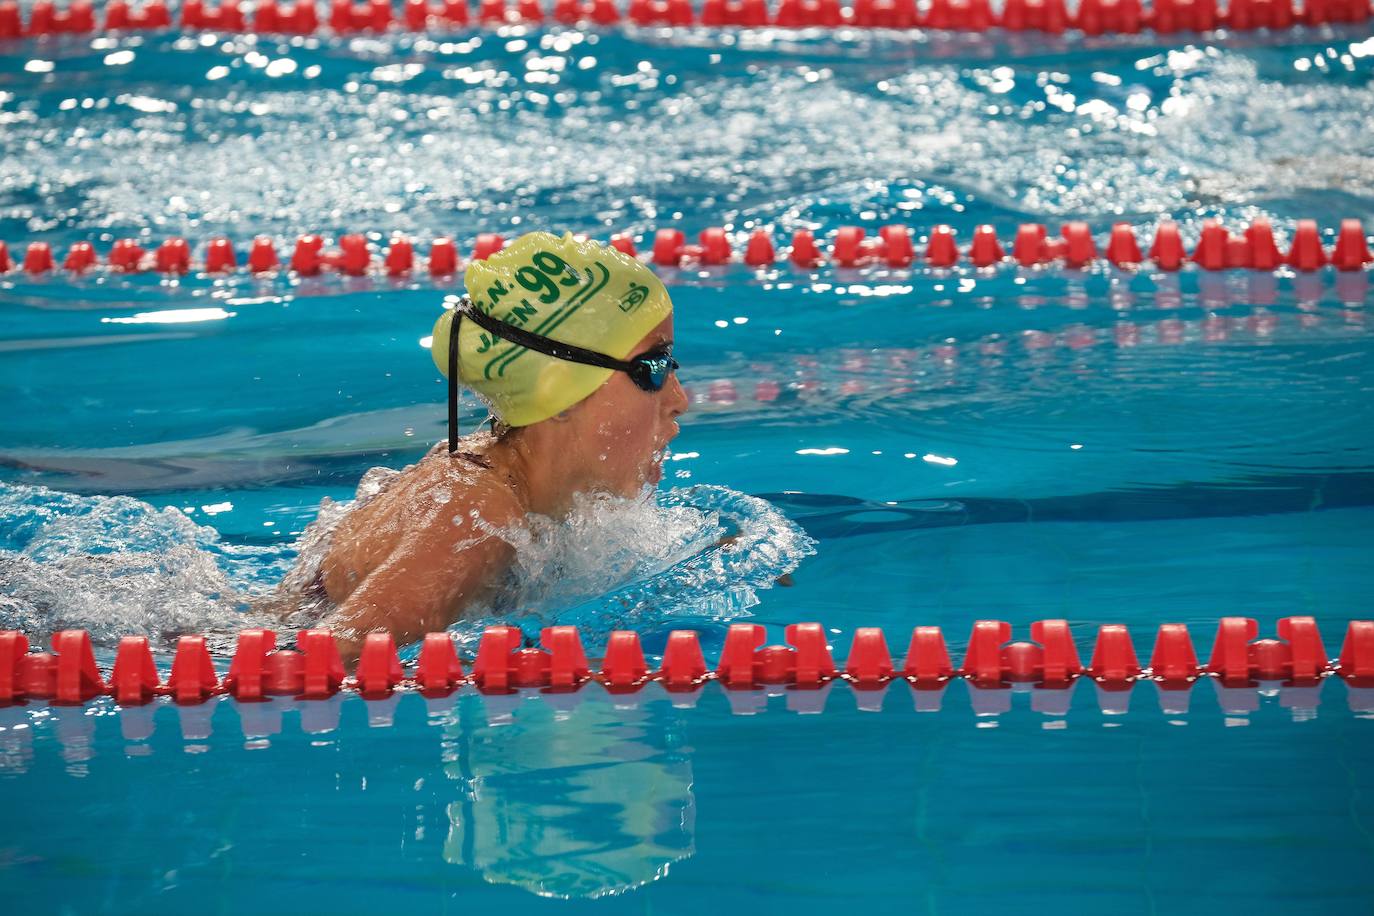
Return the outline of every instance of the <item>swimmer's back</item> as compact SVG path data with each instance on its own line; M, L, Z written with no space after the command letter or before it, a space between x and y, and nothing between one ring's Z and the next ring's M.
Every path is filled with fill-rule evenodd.
M424 632L443 630L461 616L463 606L471 602L509 566L514 552L507 542L490 533L489 528L506 526L524 516L520 502L502 476L478 452L449 455L440 447L386 483L384 488L339 521L320 568L320 582L328 598L338 609L324 622L358 643L372 629L390 629L400 645L418 639Z

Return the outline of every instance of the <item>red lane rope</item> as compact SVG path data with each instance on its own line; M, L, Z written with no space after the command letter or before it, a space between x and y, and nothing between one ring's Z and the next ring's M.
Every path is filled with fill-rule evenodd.
M1192 32L1286 28L1366 21L1372 15L1369 0L1227 0L1224 10L1218 0L1155 0L1148 9L1138 0L1081 0L1072 12L1064 0L1006 0L999 13L987 0L932 0L924 11L914 0L857 0L843 8L838 0L778 0L772 8L766 0L703 0L699 12L689 0L630 0L624 10L613 0L554 0L550 10L539 0L479 0L475 13L464 0L403 0L399 15L389 0L331 0L323 17L315 0L259 0L248 15L237 0L184 0L175 18L165 0L108 0L99 18L89 0L73 0L60 10L51 0L36 0L25 23L14 0L0 1L0 39L68 33L171 29L175 20L180 29L305 35L327 28L337 34L440 31L477 24L490 27L515 24L613 25L624 22L639 26L666 26L931 29L982 32L992 28L1060 34L1072 28L1089 35Z
M1341 271L1363 271L1374 259L1360 219L1342 219L1333 246L1325 246L1316 220L1297 220L1286 252L1279 248L1270 221L1259 217L1241 232L1234 232L1217 220L1206 220L1190 253L1175 221L1160 221L1148 249L1142 249L1135 226L1115 223L1101 249L1086 222L1066 222L1054 237L1043 223L1021 224L1008 251L990 224L977 226L967 247L960 246L950 225L935 225L918 239L907 225L885 225L872 238L859 226L841 227L824 250L811 230L796 230L787 249L779 251L767 229L732 234L720 226L703 230L692 245L679 229L657 229L645 259L656 267L673 268L741 263L756 268L770 267L782 260L801 268L886 266L901 269L943 269L968 264L976 268L1058 266L1081 270L1103 260L1122 270L1151 265L1161 271L1180 271L1190 262L1205 270L1245 269L1270 272L1286 267L1309 273L1329 265ZM104 267L113 273L226 274L244 269L254 274L291 273L304 278L332 271L341 275L405 277L426 274L438 279L454 277L465 265L452 238L440 237L430 243L427 256L417 253L415 243L401 235L393 236L380 254L365 234L345 234L330 249L321 235L300 235L288 256L269 235L254 238L245 258L230 240L219 235L206 242L198 259L186 239L171 237L149 251L137 238L116 240L102 262L92 242L73 242L60 264L61 270L78 275ZM0 275L17 270L37 277L59 270L59 263L48 242L29 242L21 258L0 241ZM497 233L478 234L469 257L478 261L502 249L506 239ZM633 235L623 234L611 237L609 244L632 256L639 256Z
M52 652L31 652L26 636L18 631L0 631L0 705L35 699L77 705L106 694L125 706L145 704L162 695L182 704L199 704L224 693L247 702L278 695L322 701L344 690L379 699L401 689L442 696L470 683L483 693L507 694L521 687L570 692L593 680L612 692L634 693L653 681L670 691L694 692L713 679L732 692L782 684L795 689L817 689L843 681L857 690L875 690L902 679L918 690L940 690L955 678L987 690L1024 682L1046 688L1067 688L1079 679L1089 679L1106 689L1128 690L1137 681L1154 680L1164 690L1186 690L1199 679L1212 678L1222 687L1255 687L1257 681L1283 681L1290 685L1315 685L1324 677L1337 676L1353 687L1374 687L1374 620L1349 621L1339 656L1329 659L1313 617L1295 616L1277 621L1277 638L1260 638L1255 619L1228 616L1220 621L1207 662L1201 663L1185 624L1161 624L1147 665L1142 664L1126 625L1101 625L1087 665L1083 664L1066 620L1041 620L1030 625L1030 641L1011 641L1012 625L1002 621L976 621L961 665L955 665L940 627L915 626L900 666L880 628L856 628L844 665L835 662L820 623L796 623L785 627L786 645L765 645L766 629L759 624L733 624L714 668L708 666L695 630L672 631L657 669L648 664L636 631L613 631L597 667L589 661L576 626L544 628L540 648L525 648L518 627L488 626L471 663L465 669L449 633L427 634L411 671L402 666L391 633L369 633L351 676L346 669L333 633L317 628L296 633L296 649L278 648L273 630L243 630L227 673L217 673L204 635L181 636L165 681L145 636L124 636L107 676L97 665L89 632L69 629L52 635Z

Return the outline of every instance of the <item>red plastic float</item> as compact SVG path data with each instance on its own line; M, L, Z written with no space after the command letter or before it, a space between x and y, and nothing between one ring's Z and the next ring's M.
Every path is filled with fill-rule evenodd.
M238 0L223 0L215 7L209 7L201 0L184 0L181 10L180 22L183 29L190 31L199 30L210 30L236 32L245 31L245 19Z
M925 260L933 268L947 268L955 266L958 262L959 256L954 231L950 226L941 224L932 228L925 252Z
M1146 19L1146 23L1158 33L1167 34L1183 31L1199 32L1210 31L1217 28L1219 18L1216 0L1153 0L1152 8Z
M819 265L823 260L815 241L813 233L809 230L797 230L794 234L789 258L794 265L801 267L813 267Z
M1294 6L1286 0L1229 0L1225 20L1228 27L1234 30L1243 31L1264 28L1277 30L1291 28L1295 22Z
M701 11L701 24L708 26L728 26L757 27L767 25L769 20L769 12L765 0L703 0Z
M1353 683L1363 685L1374 685L1374 621L1351 621L1348 626L1336 668L1337 674Z
M862 688L878 687L895 677L895 669L885 637L880 628L860 627L855 630L850 650L847 657L844 671L845 677L855 685Z
M110 686L116 702L123 706L140 705L151 701L162 685L147 637L140 636L125 636L120 641L110 679ZM0 638L0 666L4 660L4 641ZM0 692L4 688L0 682ZM0 694L0 702L5 698Z
M254 273L263 273L277 270L280 266L280 261L274 243L271 238L264 236L257 236L251 244L248 260L249 270Z
M654 264L667 267L676 267L680 265L685 255L685 234L679 229L659 229L655 236L652 259Z
M878 231L883 245L883 259L887 266L894 268L906 268L911 266L915 257L914 247L909 229L900 225L885 225Z
M996 236L994 228L989 225L980 225L975 228L969 252L969 257L975 267L983 268L995 266L1005 258L1005 253Z
M1341 223L1336 243L1331 256L1331 262L1339 271L1357 271L1374 262L1374 256L1371 252L1360 221L1353 219L1345 219Z
M240 701L264 700L268 691L268 672L267 657L275 648L275 632L263 629L248 629L240 632L236 649L222 686Z
M772 241L766 230L758 229L751 234L747 244L744 259L746 264L756 267L772 266L777 258Z
M1139 33L1142 27L1143 15L1140 0L1080 0L1074 22L1077 27L1086 34L1095 36L1109 33L1132 34Z
M63 265L64 270L74 273L83 273L97 266L98 260L94 247L90 243L84 242L76 242L71 245Z
M699 236L698 261L704 265L722 265L730 262L732 254L730 243L723 228L714 227L703 230Z
M259 0L254 9L252 24L252 31L260 33L271 34L305 35L314 33L319 27L319 16L315 0L297 0L293 3L286 3L279 0Z
M1088 224L1084 222L1069 222L1060 229L1063 240L1063 258L1065 266L1074 269L1080 269L1087 266L1098 258L1097 249Z
M610 633L599 679L611 690L628 690L642 685L648 677L649 670L642 648L639 635L633 631L617 630Z
M694 20L694 13L690 0L629 0L628 17L634 24L642 26L680 26L691 25Z
M220 237L211 239L207 246L205 258L205 269L207 273L230 272L237 268L237 257L230 240Z
M367 274L371 266L372 258L370 245L365 236L358 234L343 235L339 240L340 251L333 257L331 263L341 273L352 276L361 276Z
M914 0L854 0L850 16L851 23L856 26L872 28L909 29L917 27L919 23L919 14Z
M163 0L149 0L140 8L133 10L125 0L110 0L105 7L104 29L109 30L144 30L168 28L171 26L171 17Z
M1254 269L1273 271L1282 265L1283 259L1275 241L1271 224L1268 220L1261 217L1255 219L1245 232L1246 241L1248 242L1250 259L1248 266Z
M483 260L504 248L505 240L502 235L493 233L484 233L478 235L474 244L472 260Z
M203 702L211 695L219 691L220 683L204 636L190 635L180 637L167 683L168 691L176 703L191 704Z
M930 29L959 30L982 32L994 26L996 22L989 0L932 0L925 19L925 26Z
M464 679L464 672L451 637L446 633L430 633L424 638L416 667L415 684L420 691L428 695L444 695L455 689Z
M154 256L155 268L159 273L172 274L189 274L191 261L190 248L186 240L179 238L171 238L164 241L156 251Z
M1141 669L1128 629L1122 625L1104 625L1099 628L1097 641L1086 673L1095 680L1106 685L1120 685L1129 683L1141 675Z
M1140 264L1144 260L1133 228L1127 223L1117 223L1113 225L1106 253L1107 260L1115 266L1123 268L1132 267Z
M1015 261L1023 267L1032 267L1047 261L1047 230L1043 224L1022 224L1018 229L1014 239L1012 256Z
M1192 260L1206 270L1222 270L1228 266L1229 233L1218 220L1206 220L1203 225L1199 241L1192 255Z
M129 273L136 273L142 270L146 253L144 249L133 239L122 239L116 241L112 247L108 260L110 267L118 272Z
M953 666L946 642L939 627L927 626L917 626L913 630L902 675L918 687L938 686L959 674Z
M586 22L595 22L595 11L593 4L579 0L555 0L552 17L556 21L565 25L574 25ZM615 19L611 20L613 22L618 20L618 11Z
M1000 25L1011 31L1021 31L1034 30L1052 34L1061 34L1070 26L1070 18L1062 0L1007 0L1003 7Z
M457 247L451 239L445 238L439 238L432 241L429 260L429 271L432 276L439 277L447 277L456 274L458 267L458 258Z
M865 231L862 227L847 226L839 229L836 235L831 252L831 260L837 267L854 267L859 265L867 256L864 246Z
M3 0L0 4L0 39L10 39L22 37L24 33L24 28L18 5L14 0Z
M410 273L414 266L414 251L412 243L404 237L396 236L391 239L383 260L384 268L387 275L393 277L403 276Z
M1186 256L1178 226L1170 221L1160 222L1157 228L1155 238L1149 253L1149 257L1159 269L1167 271L1176 271L1181 268Z
M1315 271L1327 263L1326 255L1320 239L1319 231L1316 222L1312 220L1298 220L1291 247L1286 259L1288 264L1300 271L1306 272Z
M290 269L302 276L313 276L320 273L324 265L323 238L316 235L304 235L298 238L290 262Z
M844 15L837 0L780 0L774 22L778 26L786 28L813 28L817 27L834 28L841 26L844 21Z
M65 704L79 704L106 692L106 685L96 665L90 634L83 630L65 630L54 634L50 644L57 657L53 669L54 680L52 698L54 702Z
M668 690L690 690L703 682L709 674L697 632L688 630L677 630L669 634L662 657L659 678Z
M366 636L357 664L354 682L358 693L365 698L386 697L403 680L404 675L392 633L373 632Z

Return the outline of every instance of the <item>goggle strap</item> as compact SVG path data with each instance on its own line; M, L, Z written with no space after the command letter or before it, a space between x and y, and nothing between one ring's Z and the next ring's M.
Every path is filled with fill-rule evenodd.
M447 380L448 414L448 448L450 456L457 451L459 387L458 370L459 344L459 329L463 312L455 308L451 317L449 333L447 362L448 366Z
M464 297L454 311L460 311L485 330L511 342L551 357L598 367L631 373L636 367L636 363L617 359L598 352L531 333L480 311L471 302L470 298Z

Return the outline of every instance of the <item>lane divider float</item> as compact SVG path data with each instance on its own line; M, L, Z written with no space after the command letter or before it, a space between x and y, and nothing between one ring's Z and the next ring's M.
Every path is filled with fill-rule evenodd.
M35 0L25 22L16 0L0 0L0 39L63 34L164 30L179 26L182 30L297 35L309 35L326 28L336 34L443 31L471 26L540 25L551 22L571 26L610 26L625 22L638 26L677 27L734 27L923 29L982 32L993 28L1059 34L1075 29L1087 35L1198 32L1222 28L1239 31L1364 22L1372 16L1369 0L1229 0L1224 7L1216 0L1155 0L1148 8L1138 0L1081 0L1072 11L1064 0L1006 0L997 11L988 0L932 0L924 11L914 0L856 0L848 7L835 0L779 0L772 6L765 0L702 0L699 10L688 0L630 0L624 9L613 0L553 0L551 8L537 0L479 0L475 11L463 0L403 0L399 14L389 0L330 0L323 15L315 0L258 0L247 13L238 0L184 0L175 18L166 0L107 0L99 17L90 0L72 0L60 9L52 0Z
M1126 221L1114 224L1101 249L1087 222L1067 221L1053 237L1044 223L1020 224L1008 250L992 225L977 225L966 248L959 245L954 228L939 223L918 239L909 226L894 224L882 226L874 237L857 225L838 228L825 251L812 230L796 230L787 249L779 251L767 229L734 234L721 227L706 228L690 244L681 229L660 229L653 233L650 249L641 257L632 234L613 235L608 244L655 267L671 269L722 266L737 263L763 270L783 261L803 270L829 265L840 268L949 269L967 264L979 268L1058 266L1083 270L1103 261L1123 271L1148 267L1172 273L1191 263L1208 272L1235 269L1272 272L1285 268L1308 274L1328 266L1345 272L1364 271L1374 258L1360 219L1342 219L1332 246L1325 246L1316 219L1296 220L1287 251L1280 250L1270 220L1260 217L1238 233L1214 219L1205 221L1190 253L1176 221L1160 221L1146 250L1141 247L1138 230ZM288 255L270 235L255 236L245 255L224 235L210 238L195 256L188 240L173 236L150 250L137 238L118 239L102 259L92 242L72 242L60 264L60 270L76 276L103 269L116 274L232 274L244 269L254 275L289 273L302 278L322 275L453 278L466 266L452 237L438 237L422 255L410 238L397 233L379 254L366 234L342 234L331 247L321 234L299 235ZM48 242L28 242L21 257L0 240L0 276L17 271L37 277L58 272L59 261ZM470 260L482 260L505 247L505 237L496 233L481 233L470 248Z
M729 691L748 691L778 685L808 691L844 682L857 691L878 690L903 680L916 690L941 690L955 678L987 691L1022 683L1048 689L1066 688L1085 678L1108 690L1129 690L1136 682L1153 681L1164 691L1186 691L1200 679L1214 679L1221 687L1255 688L1262 680L1308 687L1334 675L1356 688L1374 687L1374 620L1349 621L1338 657L1328 658L1314 618L1294 615L1277 621L1277 638L1260 638L1256 619L1229 616L1220 621L1207 662L1200 663L1186 624L1161 624L1148 663L1141 662L1126 625L1101 625L1087 665L1082 660L1065 619L1032 622L1028 640L1013 641L1010 622L982 620L974 624L962 664L955 665L940 627L915 626L904 659L894 658L882 629L857 627L844 663L836 663L820 623L798 623L785 627L785 645L766 645L766 628L749 622L730 625L714 668L707 663L696 630L672 631L657 667L648 663L638 632L612 631L599 661L589 659L576 626L553 626L542 630L540 647L527 647L518 627L490 626L482 634L475 658L464 664L449 633L428 633L411 668L402 665L391 633L368 633L353 671L347 671L333 633L319 628L297 632L295 649L278 648L275 631L260 629L242 630L228 668L221 676L204 635L181 636L165 679L144 636L123 636L108 673L98 668L89 632L67 629L51 636L51 652L33 652L23 632L0 631L0 706L36 700L76 706L107 695L123 706L138 706L164 696L181 705L195 705L225 694L245 703L284 695L303 700L326 700L343 691L383 699L399 689L435 697L470 684L482 693L509 694L524 689L570 693L593 681L612 693L634 693L653 682L670 692L694 692L713 680Z

